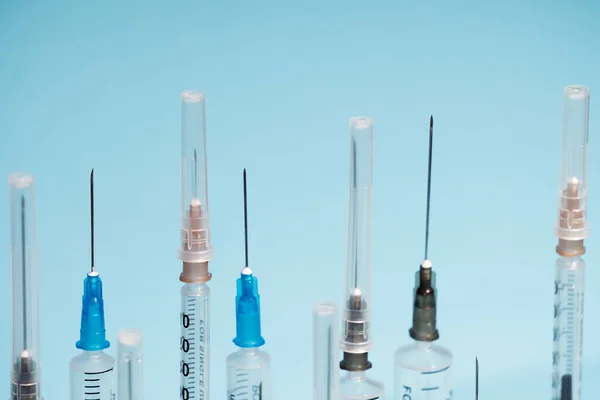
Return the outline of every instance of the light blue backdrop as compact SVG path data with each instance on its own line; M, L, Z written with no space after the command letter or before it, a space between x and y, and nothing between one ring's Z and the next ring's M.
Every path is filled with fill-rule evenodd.
M225 357L233 350L235 281L243 265L242 168L249 168L250 262L260 280L265 349L272 354L274 399L311 399L311 305L320 298L341 301L343 289L349 116L366 115L375 119L373 270L373 375L385 383L392 398L394 350L408 341L413 276L423 256L428 115L434 114L436 131L432 202L431 258L438 273L440 342L455 352L455 399L473 399L474 357L480 357L482 399L548 399L550 395L554 261L553 225L556 212L563 85L577 83L591 86L589 220L593 230L588 242L584 369L584 394L589 400L600 395L600 321L596 317L600 312L600 183L599 179L600 57L598 49L600 7L592 1L566 2L395 1L382 2L330 1L76 2L0 2L0 177L21 169L36 174L43 379L43 392L47 400L68 398L68 361L76 353L83 279L89 266L89 171L96 168L96 265L103 278L108 334L115 344L117 328L136 327L144 330L146 398L177 399L179 388L179 262L176 257L179 234L179 91L192 88L205 91L207 99L210 200L215 259L212 263L212 398L225 397ZM8 195L0 194L0 265L0 342L0 378L8 396L10 323Z

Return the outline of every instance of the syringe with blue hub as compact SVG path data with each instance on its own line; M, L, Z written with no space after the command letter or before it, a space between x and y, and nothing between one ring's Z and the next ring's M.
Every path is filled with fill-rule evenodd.
M12 347L11 370L11 400L41 400L41 393L39 327L38 274L36 238L35 231L35 203L34 180L33 175L22 173L12 173L9 178L11 232L12 294Z
M207 282L213 277L208 269L209 262L213 257L213 248L210 241L210 226L208 192L205 117L205 95L197 91L184 91L181 96L181 245L177 254L183 265L179 280L184 283L181 289L181 311L179 320L181 329L180 346L180 400L209 400L209 366L210 320L209 316L210 292Z
M93 169L90 178L91 222L91 269L84 280L84 292L82 300L80 339L75 345L83 352L70 360L70 400L114 400L116 396L114 373L115 359L103 351L111 345L106 338L104 308L102 293L102 282L94 264L94 192Z
M244 190L244 214L245 236L245 267L241 270L241 276L237 279L236 314L236 336L233 341L238 350L229 355L226 360L227 370L227 400L271 400L271 386L270 355L259 348L264 345L265 341L261 334L260 307L260 297L258 291L258 281L248 266L248 242L247 211L246 170L243 174Z

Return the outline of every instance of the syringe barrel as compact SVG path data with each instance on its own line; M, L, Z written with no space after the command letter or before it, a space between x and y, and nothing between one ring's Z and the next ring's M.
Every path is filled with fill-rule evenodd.
M564 399L581 400L582 355L585 279L585 261L580 257L560 257L556 262L556 278L554 286L555 298L554 306L553 355L553 377L552 381L553 399L559 400Z
M337 400L339 391L339 347L337 346L338 340L338 308L336 303L328 301L322 301L316 303L313 307L313 398L315 400Z
M32 175L24 173L13 173L8 177L10 198L12 285L12 351L11 364L13 388L13 392L17 391L16 399L39 399L40 366L38 277L37 253L35 225L35 202L34 179Z
M584 240L589 234L589 229L587 221L587 191L588 185L587 176L589 104L590 98L590 90L586 86L572 85L564 88L564 107L561 152L561 162L559 188L558 220L556 224L555 233L558 238L571 241Z
M347 232L346 280L345 299L343 311L343 336L341 342L341 349L348 353L366 353L372 348L372 340L370 336L371 264L372 203L373 143L373 119L366 117L352 117L350 121L350 155Z
M118 391L117 395L119 400L143 400L144 396L143 385L143 364L142 335L141 331L134 329L121 329L118 333Z
M213 249L210 242L210 225L206 145L205 110L205 97L202 92L194 91L184 91L181 95L181 247L179 251L179 257L182 261L190 263L200 263L210 261L213 255Z

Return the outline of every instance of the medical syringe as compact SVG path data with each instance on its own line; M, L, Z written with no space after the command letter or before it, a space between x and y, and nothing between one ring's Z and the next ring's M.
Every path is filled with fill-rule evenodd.
M236 282L237 288L237 295L235 300L236 310L236 337L232 340L238 349L227 357L226 362L227 375L226 379L227 389L227 400L271 400L271 367L270 355L260 348L266 343L261 333L260 296L258 292L258 281L249 267L248 258L247 190L246 179L246 169L243 173L244 214L245 250L245 266Z
M368 353L373 347L373 340L370 333L371 315L371 264L373 164L373 119L366 117L352 117L350 121L350 144L347 240L345 300L342 310L342 336L340 342L343 358L339 365L340 369L346 371L340 382L340 399L384 399L385 393L384 384L366 377L366 371L373 367L368 358Z
M197 91L184 91L181 95L181 243L177 257L184 263L179 280L184 283L181 289L181 304L180 323L181 327L180 348L180 400L209 400L209 369L210 321L209 315L210 303L210 290L207 283L211 278L207 263L213 258L213 248L210 241L210 228L208 190L205 121L205 95Z
M37 249L35 227L35 202L34 179L32 175L24 173L12 173L8 178L10 198L12 285L12 347L11 370L11 392L10 399L15 400L41 400L40 384L41 380L40 373L39 318Z
M104 306L102 290L102 281L95 267L94 248L94 173L92 169L90 177L90 215L91 237L91 267L84 281L84 291L82 299L82 305L80 331L80 339L76 343L76 347L83 351L78 355L72 358L69 363L70 375L70 400L115 400L116 395L114 373L115 359L103 351L111 346L106 337Z
M555 234L558 238L556 268L553 342L554 340L552 391L554 400L581 400L581 366L585 264L582 257L585 253L584 240L590 234L587 219L587 186L588 127L590 91L586 86L572 85L564 88L564 104L560 175L558 201L558 218L555 228Z
M429 141L427 187L425 241L425 257L416 274L413 304L413 324L409 331L410 336L414 341L410 344L397 349L395 356L395 377L394 400L405 400L409 398L413 400L448 400L452 398L451 368L452 362L452 353L445 348L434 343L439 337L436 321L437 307L437 295L435 277L435 273L432 268L432 264L428 258L429 225L430 215L431 182L433 144L433 117L429 119Z

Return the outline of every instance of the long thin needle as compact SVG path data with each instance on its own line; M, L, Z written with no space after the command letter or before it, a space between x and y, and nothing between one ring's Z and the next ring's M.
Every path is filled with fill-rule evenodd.
M478 400L478 396L479 376L479 368L478 359L476 356L476 374L475 393L475 400Z
M194 160L193 171L193 194L194 199L197 199L198 196L197 191L197 156L196 149L194 149L194 155L193 162Z
M331 327L329 327L328 330L328 344L327 348L328 352L327 363L327 400L333 400L331 397L331 370L332 372L331 365L332 342L331 333Z
M429 231L430 209L431 180L432 166L433 135L433 118L431 115L430 119L429 140L428 174L427 183L427 191L426 214L426 221L425 244L425 259L429 258L428 257L428 249Z
M94 272L94 170L92 169L90 177L90 198L91 208L90 212L91 220L91 272Z
M352 190L352 194L354 201L355 207L356 209L357 193L357 160L356 147L356 143L353 139L352 144L352 171L353 181ZM355 278L355 288L359 287L358 286L358 251L357 240L358 242L356 222L353 226L353 233L352 231L354 246L354 252ZM353 217L356 218L356 216Z
M244 209L244 223L245 245L245 266L247 267L249 266L248 255L248 232L247 209L247 190L246 173L246 169L244 169L243 172L243 187Z
M26 260L26 236L25 213L25 199L23 195L21 197L21 212L22 234L22 255L23 283L22 281L23 286L22 290L23 300L23 326L24 348L26 349L28 348L27 333L27 297Z
M133 379L132 374L133 376L132 369L133 365L131 360L130 359L127 363L128 371L128 380L127 378L128 384L128 399L121 399L124 400L132 400L133 398L133 392L132 388L133 384Z

